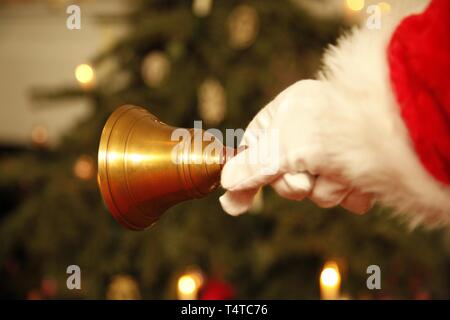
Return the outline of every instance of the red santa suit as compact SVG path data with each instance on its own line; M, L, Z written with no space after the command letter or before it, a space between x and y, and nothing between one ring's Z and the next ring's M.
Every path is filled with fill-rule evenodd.
M409 135L414 145L415 150L423 165L434 178L445 185L450 185L450 1L442 0L434 0L423 14L408 16L400 24L395 31L390 41L387 54L391 81L403 120L408 128Z

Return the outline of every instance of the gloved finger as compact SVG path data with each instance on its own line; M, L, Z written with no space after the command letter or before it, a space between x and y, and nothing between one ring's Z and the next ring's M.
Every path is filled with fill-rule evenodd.
M271 124L274 112L274 102L272 101L258 112L256 116L253 118L247 127L243 136L240 146L250 146L258 141L258 137L262 131L266 130Z
M311 191L313 187L315 178L308 173L304 172L298 173L286 173L281 176L273 182L271 185L276 192L281 196L288 199L293 200L299 201L305 198Z
M270 150L270 146L263 138L256 144L251 146L238 154L227 162L226 162L221 175L221 183L224 188L233 191L258 188L275 180L282 172L280 172L281 166L280 167L279 150Z
M374 201L373 195L367 193L363 193L358 190L352 190L341 203L342 207L354 213L359 214L364 214L373 207Z
M315 184L311 194L309 198L319 206L323 208L330 208L339 205L344 199L350 191L350 187L344 183L341 182L326 176L320 176L316 179Z
M224 211L233 216L239 215L249 210L252 205L253 200L259 189L258 188L252 189L235 192L228 191L223 194L219 199L219 200Z

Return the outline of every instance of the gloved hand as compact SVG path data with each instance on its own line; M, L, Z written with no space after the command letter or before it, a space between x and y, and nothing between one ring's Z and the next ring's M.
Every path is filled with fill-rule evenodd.
M330 101L326 82L306 80L298 82L286 89L256 115L247 128L240 144L248 147L226 163L222 172L221 181L223 187L228 190L220 199L223 209L231 215L238 215L248 210L259 188L269 183L280 196L293 200L301 200L308 197L320 206L326 208L340 205L356 213L365 213L373 204L372 195L362 193L341 176L341 170L328 155L324 147L324 139L332 139L334 135L339 135L339 132L332 132L328 115L336 101Z

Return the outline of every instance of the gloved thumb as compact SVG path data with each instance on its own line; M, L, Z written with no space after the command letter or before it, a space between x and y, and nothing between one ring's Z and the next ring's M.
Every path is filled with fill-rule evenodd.
M278 157L278 152L274 150L262 150L268 148L267 143L263 142L262 143L258 143L246 149L228 161L224 167L221 176L221 181L222 187L230 191L235 191L252 189L256 189L273 181L280 175L280 160Z
M219 200L224 211L233 216L239 215L249 210L252 205L254 198L259 189L250 189L236 192L226 191L219 199Z

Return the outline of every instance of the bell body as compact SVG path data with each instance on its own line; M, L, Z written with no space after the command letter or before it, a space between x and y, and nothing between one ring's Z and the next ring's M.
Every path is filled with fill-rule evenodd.
M115 219L125 227L132 230L141 230L150 226L170 207L185 200L202 197L219 187L220 175L226 151L221 144L219 152L204 153L211 141L202 140L203 130L199 129L181 129L167 125L143 108L127 105L119 108L110 116L105 125L101 137L98 156L98 180L101 193L105 203ZM173 134L177 129L190 134L183 140L174 139ZM201 145L197 145L199 140Z

